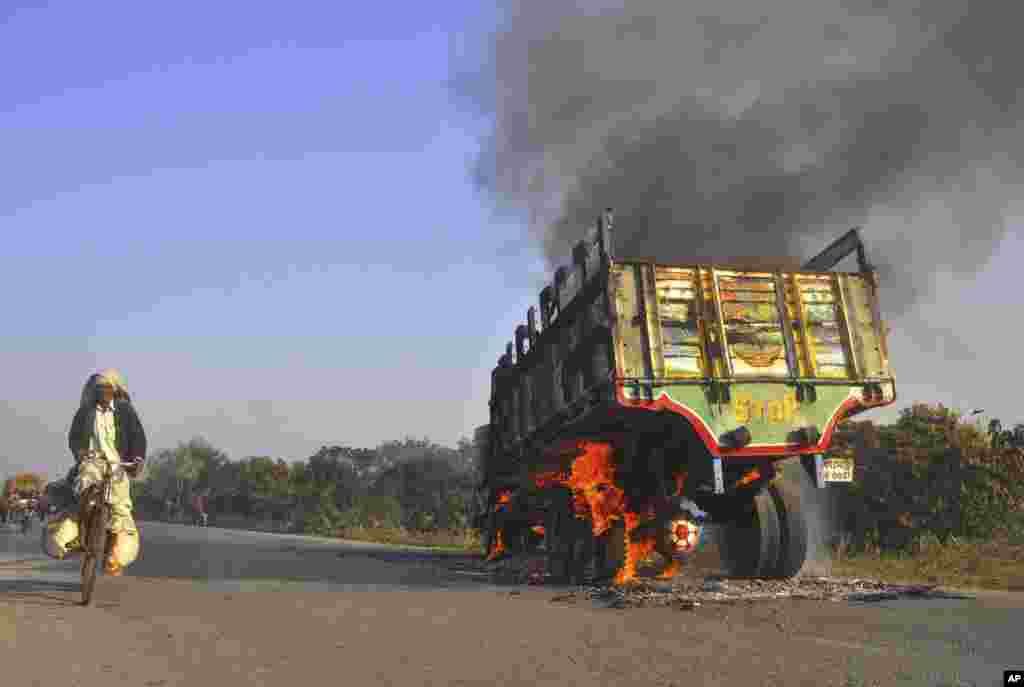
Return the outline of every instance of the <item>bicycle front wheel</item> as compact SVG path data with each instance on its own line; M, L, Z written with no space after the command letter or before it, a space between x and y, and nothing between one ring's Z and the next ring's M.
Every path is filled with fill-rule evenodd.
M88 606L91 602L97 574L97 567L102 561L106 540L106 534L107 506L93 507L84 526L85 541L85 552L83 556L81 575L82 581L82 604Z
M98 559L90 552L87 552L83 555L81 573L82 606L86 606L90 605L96 579Z

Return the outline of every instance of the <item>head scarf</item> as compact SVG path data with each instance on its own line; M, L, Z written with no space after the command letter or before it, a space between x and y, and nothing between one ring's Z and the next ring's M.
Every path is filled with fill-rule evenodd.
M99 398L97 391L97 387L102 383L106 383L113 387L115 394L115 399L131 401L123 379L117 369L109 368L98 373L91 375L87 380L83 389L81 399L81 407L95 406Z

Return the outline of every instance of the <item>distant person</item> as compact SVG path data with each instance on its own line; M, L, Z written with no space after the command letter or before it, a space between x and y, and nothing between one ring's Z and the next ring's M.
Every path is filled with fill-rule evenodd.
M206 495L197 493L193 498L192 502L194 514L194 524L200 526L206 526L208 521L207 502Z
M119 474L113 479L111 489L111 522L104 564L105 573L116 576L124 572L110 553L117 548L120 537L138 537L138 532L133 517L129 478L137 475L146 454L146 438L142 425L132 404L123 380L117 370L107 370L90 376L83 390L80 406L73 419L69 433L69 446L78 466L69 476L73 481L75 498L79 498L86 488L103 480L105 463L116 465L123 461L139 461L140 465L125 469L129 476Z

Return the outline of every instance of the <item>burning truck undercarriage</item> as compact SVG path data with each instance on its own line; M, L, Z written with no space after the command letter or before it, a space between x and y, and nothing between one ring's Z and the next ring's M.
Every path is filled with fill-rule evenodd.
M666 562L658 577L670 580L680 569L679 559L698 549L708 521L720 528L717 542L726 574L733 577L790 578L802 569L808 550L806 515L796 486L780 479L779 461L798 455L817 486L852 479L852 462L824 458L837 422L864 410L893 403L895 392L877 300L877 281L854 229L796 272L715 265L671 266L613 260L610 249L611 212L600 218L589 240L576 245L573 268L557 270L554 285L540 293L540 329L533 308L492 374L491 423L476 430L484 476L479 518L487 559L543 552L548 576L555 581L613 581L617 586L637 580L637 565L655 552ZM860 270L856 273L826 272L856 250Z
M494 534L487 546L487 560L494 560L504 555L531 555L543 550L547 560L546 571L553 582L599 582L608 580L619 586L637 580L638 565L656 553L665 562L657 577L663 580L673 579L682 565L680 559L694 554L705 540L708 514L696 501L709 501L707 496L686 493L688 473L685 465L669 465L665 480L650 474L625 479L621 473L623 449L611 442L564 441L545 455L554 462L568 467L530 474L531 486L524 491L507 489L499 490L490 521ZM742 493L724 497L731 500L732 519L724 526L734 531L719 544L728 574L739 576L787 577L799 571L807 552L806 528L797 495L788 484L777 482L767 485L776 472L771 463L746 467L734 482L736 491L748 490L759 495L747 499ZM748 501L755 505L751 511L743 507ZM723 505L715 507L722 515Z

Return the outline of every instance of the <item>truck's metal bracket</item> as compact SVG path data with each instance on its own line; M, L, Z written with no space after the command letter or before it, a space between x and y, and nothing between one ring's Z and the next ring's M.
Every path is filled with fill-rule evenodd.
M826 484L824 477L823 456L822 454L814 454L813 459L814 481L816 488L824 488Z
M868 263L864 247L859 235L860 227L854 227L831 244L820 253L803 264L802 268L804 271L819 272L829 271L845 258L856 250L857 253L858 267L861 272L869 272L873 270L872 266Z

